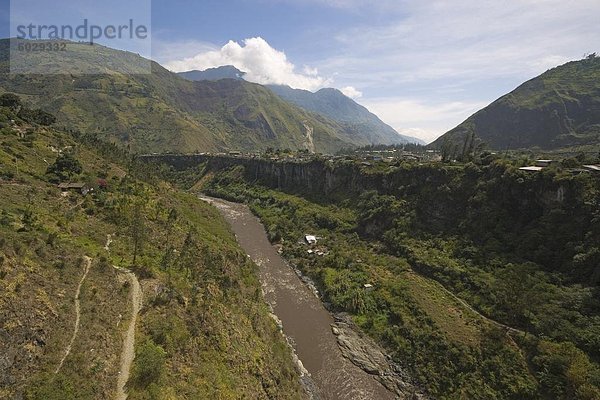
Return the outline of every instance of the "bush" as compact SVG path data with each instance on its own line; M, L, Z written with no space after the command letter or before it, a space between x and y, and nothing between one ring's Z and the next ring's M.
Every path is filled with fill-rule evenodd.
M39 109L33 110L26 108L22 108L18 115L18 116L26 122L33 123L45 126L50 126L56 122L56 117L51 114Z
M49 166L46 173L51 176L55 176L61 181L69 179L74 176L81 174L83 169L81 164L73 155L69 154L62 154L55 160L54 164Z
M6 210L3 210L1 214L0 215L0 225L3 226L7 227L11 225L12 224L12 220L10 216Z
M166 354L162 347L154 343L152 339L148 339L137 348L133 371L132 372L132 380L135 386L142 388L147 388L150 384L158 382L162 375L164 369Z
M12 93L6 93L0 96L0 106L10 108L8 109L14 110L18 110L21 106L22 104L20 98L16 95Z
M542 340L537 347L538 355L532 359L539 371L538 376L540 382L547 393L556 399L574 399L591 400L600 398L600 391L597 387L600 383L600 372L585 354L571 343L553 343Z

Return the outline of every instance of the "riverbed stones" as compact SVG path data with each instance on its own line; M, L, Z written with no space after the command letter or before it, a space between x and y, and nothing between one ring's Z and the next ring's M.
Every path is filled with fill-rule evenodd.
M416 386L412 384L410 378L399 365L395 364L372 339L362 334L359 330L353 323L350 316L341 313L334 315L335 321L332 325L332 332L337 338L338 344L343 356L362 369L366 372L372 375L389 390L395 393L399 399L427 399Z

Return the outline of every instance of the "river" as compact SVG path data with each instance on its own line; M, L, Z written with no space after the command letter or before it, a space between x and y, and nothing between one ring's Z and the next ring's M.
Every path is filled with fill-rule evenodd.
M236 236L238 242L245 251L260 268L260 277L265 298L282 324L284 333L292 345L298 358L310 376L313 398L325 400L381 400L394 399L395 396L373 377L344 357L338 345L337 339L332 330L333 317L324 307L320 300L278 253L276 248L269 242L264 228L259 219L253 215L247 206L218 199L200 197L218 208L231 227Z

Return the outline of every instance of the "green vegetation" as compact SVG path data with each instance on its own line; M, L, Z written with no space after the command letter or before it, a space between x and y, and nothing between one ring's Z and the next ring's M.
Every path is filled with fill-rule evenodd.
M56 115L59 125L67 130L92 134L106 141L117 143L135 153L168 152L195 152L239 150L263 150L269 147L299 149L307 148L307 126L312 128L316 150L323 152L333 152L345 146L371 144L366 133L347 129L333 120L304 110L283 100L263 86L240 80L205 81L199 82L189 81L137 55L100 46L67 42L68 51L60 54L35 52L27 53L22 61L30 63L34 69L49 65L55 69L67 63L65 70L99 71L97 74L63 75L34 74L8 75L9 40L1 40L0 45L0 92L12 92L20 95L31 105ZM46 123L53 122L47 114L37 111L24 119ZM120 71L142 71L151 67L152 74L124 74ZM107 58L111 60L111 70L106 65Z
M59 154L53 164L49 166L46 173L53 176L49 179L52 181L64 181L72 179L75 176L81 174L83 170L80 162L71 154L67 153L63 154Z
M269 315L260 290L256 268L243 253L217 210L157 179L155 173L146 167L143 175L132 160L109 144L85 135L72 136L56 130L31 124L14 115L10 107L0 107L0 114L15 121L0 132L0 336L0 354L7 357L0 368L0 398L51 399L93 399L114 397L124 334L131 318L131 289L125 276L113 266L131 269L139 278L144 294L143 308L138 318L136 337L136 354L128 386L129 399L204 398L238 399L247 398L295 399L303 397L288 347ZM74 298L76 288L82 276L85 256L92 257L91 269L81 288L81 322L72 349L58 373L56 369L71 338L75 315ZM61 173L64 178L76 178L93 191L84 196L80 190L61 192L52 181ZM32 141L23 134L31 131Z
M544 149L554 149L564 147L587 145L597 145L600 141L600 58L593 55L582 60L571 62L552 69L520 86L512 92L502 97L478 112L434 142L431 146L445 150L449 158L465 157L465 148L481 145L481 140L492 149L500 150L538 147Z
M311 188L296 181L280 181L280 170L259 177L240 166L227 170L204 170L203 189L210 194L248 203L265 225L272 240L283 243L285 257L316 282L327 301L336 309L350 312L361 327L380 342L435 398L504 399L595 399L600 397L599 342L600 313L598 248L600 181L594 174L572 175L558 165L539 174L524 173L506 161L486 158L479 163L461 166L406 164L396 168L357 170L351 164L330 170L325 182L336 182L324 192L314 164L296 177L311 176ZM306 246L298 243L306 233L322 237L317 246L325 255L308 254ZM294 195L272 190L262 185L283 188ZM366 282L375 285L373 292L363 289ZM374 189L360 193L360 186Z

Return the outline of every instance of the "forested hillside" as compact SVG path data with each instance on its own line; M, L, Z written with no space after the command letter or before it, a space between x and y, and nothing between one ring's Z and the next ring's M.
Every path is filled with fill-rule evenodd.
M286 258L316 282L325 300L335 309L350 312L359 326L388 348L396 361L409 369L433 398L506 399L597 399L600 395L600 342L599 253L600 177L594 173L572 175L569 159L539 174L519 171L510 161L490 158L466 165L421 165L406 163L391 167L357 165L350 161L332 166L326 162L292 163L255 160L209 161L200 170L172 171L172 179L185 176L189 184L194 171L204 177L196 187L214 195L248 203L266 225L272 241L282 244ZM321 238L316 248L322 255L307 253L305 245L298 244L307 233ZM363 284L372 284L373 291L364 290Z

